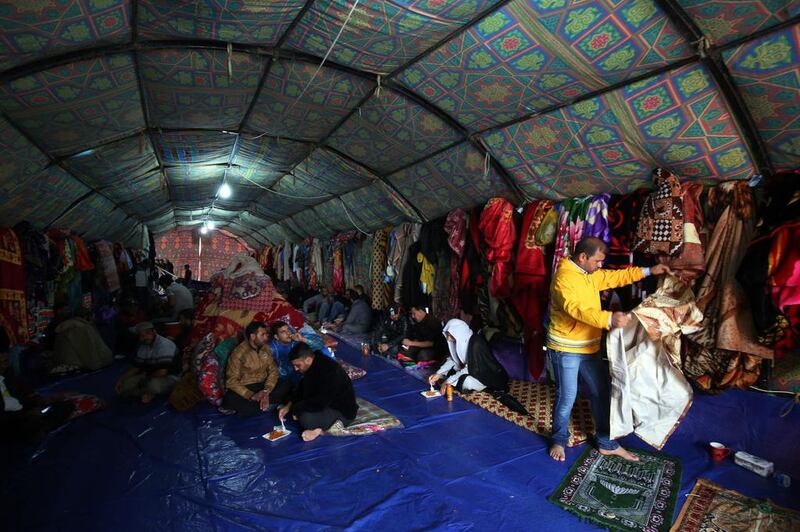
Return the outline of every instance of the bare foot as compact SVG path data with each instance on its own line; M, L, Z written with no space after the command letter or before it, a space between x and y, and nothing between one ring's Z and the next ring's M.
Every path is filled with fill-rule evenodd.
M553 444L550 448L549 453L550 457L557 461L561 462L565 461L565 450L563 446L557 444Z
M620 457L626 460L635 462L639 461L639 457L628 451L621 446L620 446L613 450L609 450L599 449L600 454L608 456L609 455L615 455Z
M141 396L141 400L142 404L147 404L152 401L155 397L153 394L144 394Z
M307 442L312 441L318 437L323 433L322 429L315 429L311 430L307 430L303 431L302 435L302 439Z

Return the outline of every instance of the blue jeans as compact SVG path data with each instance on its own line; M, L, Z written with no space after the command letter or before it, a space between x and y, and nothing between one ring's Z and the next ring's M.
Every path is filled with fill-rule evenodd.
M341 302L335 301L331 304L324 300L320 305L318 311L318 320L320 323L327 322L332 322L340 315L344 314L346 309Z
M611 451L619 446L615 441L609 439L610 421L610 389L607 362L600 359L598 354L589 355L560 352L548 349L548 356L552 366L557 387L557 397L553 411L553 424L552 443L566 447L569 435L569 416L578 393L578 376L582 379L588 388L591 398L592 412L595 424L598 448Z

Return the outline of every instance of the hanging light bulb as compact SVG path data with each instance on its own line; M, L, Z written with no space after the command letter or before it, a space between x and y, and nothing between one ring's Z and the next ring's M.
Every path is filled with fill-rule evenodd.
M200 229L200 233L204 235L208 233L208 230L206 226L204 224Z
M223 183L219 189L218 194L220 198L225 199L229 198L232 194L232 190L230 186L226 183Z
M215 222L213 221L207 221L205 224L208 230L214 230L215 228Z

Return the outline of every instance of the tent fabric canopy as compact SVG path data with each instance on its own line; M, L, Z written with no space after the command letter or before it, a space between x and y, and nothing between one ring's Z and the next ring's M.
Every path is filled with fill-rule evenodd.
M800 167L800 0L628 0L468 0L456 2L421 0L343 0L224 0L163 2L152 0L25 2L0 1L0 145L7 156L0 166L1 224L25 219L39 226L64 225L87 236L136 240L142 224L156 234L212 220L254 246L353 229L369 231L405 220L426 220L500 196L519 202L534 198L556 199L604 191L618 194L648 184L653 167L664 166L684 178L709 182L744 179ZM230 198L217 197L223 181L234 190Z

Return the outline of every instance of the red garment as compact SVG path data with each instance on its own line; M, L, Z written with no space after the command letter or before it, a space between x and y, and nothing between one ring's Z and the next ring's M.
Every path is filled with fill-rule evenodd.
M544 347L544 327L543 320L548 302L548 294L547 269L545 259L544 248L535 244L535 234L548 211L552 209L553 204L550 200L534 201L527 207L522 224L522 234L519 242L515 267L515 288L512 302L522 318L524 343L528 358L529 373L536 379L540 378L545 365Z
M80 272L94 270L95 266L92 261L87 247L82 238L76 233L72 233L70 237L74 243L75 247L75 269Z
M509 297L511 293L510 279L511 267L510 263L513 247L516 240L516 230L513 219L513 205L504 198L491 198L487 204L480 216L480 228L487 246L487 260L494 265L489 286L490 294L495 297L501 299Z
M443 229L448 236L448 244L452 251L450 259L450 292L448 297L451 313L456 316L460 315L461 303L459 295L461 285L459 268L466 243L466 212L458 208L449 212Z
M333 269L332 278L333 289L335 293L340 294L344 293L345 288L344 283L344 272L343 251L341 246L337 245L333 252Z
M11 228L0 227L0 325L7 333L12 346L25 343L28 338L28 326L27 305L25 292L23 260L22 252L17 235Z

